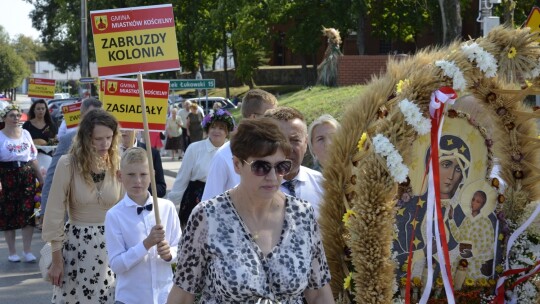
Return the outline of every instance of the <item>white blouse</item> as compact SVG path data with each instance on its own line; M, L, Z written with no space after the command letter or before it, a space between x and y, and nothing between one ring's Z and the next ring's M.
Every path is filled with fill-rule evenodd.
M190 181L197 181L206 182L207 177L212 159L217 151L219 147L215 147L208 138L207 139L190 144L186 151L184 156L176 178L168 197L173 203L179 205L186 189Z
M4 133L0 131L0 161L3 162L19 161L26 162L36 159L38 153L31 136L28 130L22 129L22 133L20 138L14 139L7 137Z

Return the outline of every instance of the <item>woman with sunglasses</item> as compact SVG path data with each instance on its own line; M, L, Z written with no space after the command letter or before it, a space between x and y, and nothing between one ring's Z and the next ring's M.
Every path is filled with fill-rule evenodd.
M36 177L42 185L43 178L40 172L37 160L37 150L33 143L30 133L19 126L21 111L17 105L9 105L0 111L0 120L5 126L0 132L0 231L4 231L4 235L9 251L8 261L13 262L20 262L21 260L15 249L15 229L22 229L23 249L23 257L25 262L35 262L36 258L31 252L31 243L35 225L34 210L34 198L36 191Z
M176 178L168 197L176 205L180 205L179 215L182 228L186 225L190 214L193 209L201 200L212 158L220 147L225 143L230 133L234 128L234 121L231 114L227 111L221 109L205 116L202 122L202 127L208 135L207 139L193 143L187 149L180 167Z
M330 275L313 209L308 202L283 194L280 190L281 179L291 170L292 162L286 158L291 152L291 146L273 119L269 118L243 119L231 141L234 167L241 180L239 185L214 198L197 205L190 216L179 247L177 266L174 278L175 285L169 294L168 303L193 303L195 294L201 294L200 303L275 303L302 304L305 297L308 303L334 303L329 283Z

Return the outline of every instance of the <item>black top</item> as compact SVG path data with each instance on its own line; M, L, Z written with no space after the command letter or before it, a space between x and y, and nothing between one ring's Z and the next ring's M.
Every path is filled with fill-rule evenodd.
M27 130L30 134L33 140L34 139L42 139L46 141L50 139L55 137L57 133L57 131L55 127L51 125L46 125L44 128L40 129L34 126L30 121L26 121L22 126L22 128Z

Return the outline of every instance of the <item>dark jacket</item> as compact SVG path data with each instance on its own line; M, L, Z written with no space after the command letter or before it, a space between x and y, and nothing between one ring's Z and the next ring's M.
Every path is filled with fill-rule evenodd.
M166 193L166 185L162 163L160 154L157 149L152 148L152 153L153 163L155 174L155 180L156 184L157 196L161 198L165 197ZM146 149L146 144L139 142L137 142L137 146ZM148 190L151 192L151 185Z

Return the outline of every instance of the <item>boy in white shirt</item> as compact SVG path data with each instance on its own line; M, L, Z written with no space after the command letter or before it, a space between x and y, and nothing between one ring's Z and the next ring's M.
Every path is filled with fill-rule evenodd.
M166 302L168 294L173 285L171 263L176 260L177 248L181 235L180 223L173 203L164 199L158 199L160 217L162 224L156 226L152 202L152 197L148 191L150 179L147 155L145 149L134 147L126 150L122 156L120 168L117 174L126 191L125 197L107 212L105 222L105 233L109 264L116 275L115 303L150 303L161 304Z

